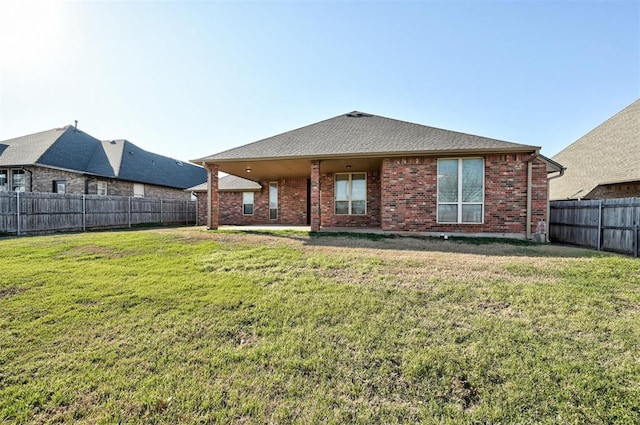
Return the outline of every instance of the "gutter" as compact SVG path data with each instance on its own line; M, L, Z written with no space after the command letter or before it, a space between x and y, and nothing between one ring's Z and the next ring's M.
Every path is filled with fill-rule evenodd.
M559 173L559 174L549 177L547 177L547 206L546 215L547 227L546 242L549 242L549 231L550 223L549 225L550 215L550 200L549 202L550 194L550 188L549 181L563 176L566 169L566 167L561 167Z
M526 160L527 164L527 195L526 220L526 239L529 240L531 239L531 231L532 203L532 179L533 161L538 158L540 154L537 148L531 155L529 159Z

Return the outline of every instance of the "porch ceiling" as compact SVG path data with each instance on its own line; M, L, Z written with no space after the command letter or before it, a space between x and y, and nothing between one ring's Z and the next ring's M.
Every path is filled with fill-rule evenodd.
M291 159L287 160L250 160L222 162L217 163L220 171L254 181L275 180L283 178L292 178L309 177L311 174L311 159ZM380 170L382 162L382 158L342 158L338 159L325 159L320 162L320 173L357 172L376 171Z

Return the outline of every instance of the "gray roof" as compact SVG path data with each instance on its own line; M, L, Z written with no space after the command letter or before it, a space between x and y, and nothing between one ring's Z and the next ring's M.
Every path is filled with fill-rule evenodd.
M355 111L323 121L193 161L197 163L208 162L220 162L247 159L306 158L320 158L356 155L380 156L405 154L455 152L520 151L535 150L540 148L431 127Z
M101 141L72 126L50 130L0 142L0 146L6 146L0 150L0 167L10 167L36 165L67 170L92 175L183 189L207 180L206 171L200 167L174 159L148 152L125 140L109 141Z
M550 181L550 200L589 198L590 192L599 185L622 182L640 181L640 98L551 158L567 167L564 176Z
M218 191L225 191L229 192L234 191L257 191L263 188L259 183L254 181L243 178L233 175L225 175L227 176L220 177L218 181Z
M218 178L218 192L258 191L263 187L257 182L239 177L234 175L226 175ZM208 191L208 183L206 182L192 187L185 190L193 192L204 192Z

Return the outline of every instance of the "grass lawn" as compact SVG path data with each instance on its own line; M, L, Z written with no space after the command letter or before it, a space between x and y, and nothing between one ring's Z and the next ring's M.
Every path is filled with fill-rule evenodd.
M519 243L456 241L335 235L322 236L288 232L256 233L211 232L192 228L0 238L0 422L17 423L373 423L640 424L640 261L573 248Z

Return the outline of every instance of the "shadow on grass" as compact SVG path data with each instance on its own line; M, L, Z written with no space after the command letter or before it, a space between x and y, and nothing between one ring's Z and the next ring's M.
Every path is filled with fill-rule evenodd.
M491 256L551 257L572 258L612 256L617 254L599 252L583 248L564 245L541 243L516 239L484 237L450 237L446 239L428 236L351 232L314 232L291 230L247 229L217 230L221 233L238 233L267 236L295 240L311 246L323 246L343 248L359 248L380 249L469 254Z

